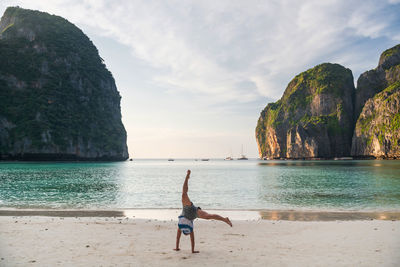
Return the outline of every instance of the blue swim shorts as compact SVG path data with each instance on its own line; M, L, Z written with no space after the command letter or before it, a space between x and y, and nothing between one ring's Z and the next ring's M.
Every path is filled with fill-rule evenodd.
M187 235L193 232L193 220L190 220L186 218L183 216L179 216L178 219L178 226L181 231L184 235Z

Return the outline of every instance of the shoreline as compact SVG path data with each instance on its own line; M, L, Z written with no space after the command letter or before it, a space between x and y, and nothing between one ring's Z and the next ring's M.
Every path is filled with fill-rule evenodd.
M210 213L217 213L225 217L229 217L233 220L254 220L283 221L352 221L381 220L400 221L400 211L335 211L287 210L238 210L212 209L206 211ZM0 208L0 217L8 216L11 217L27 217L31 216L50 217L114 217L127 218L144 219L167 220L176 221L182 209L92 209L24 209Z
M212 161L235 162L246 162L250 161L271 162L298 161L296 162L319 161L336 161L341 162L346 161L350 162L355 161L400 161L400 157L344 157L340 158L336 157L328 158L273 158L269 159L265 158L253 157L249 157L247 161L242 161L237 159L231 160L226 160L222 158L210 158L206 161L204 161L198 158L174 158L173 161L187 161L206 162ZM121 160L115 160L93 159L94 158L86 159L31 159L27 160L17 159L8 159L0 158L0 163L115 163L124 162L147 161L168 161L169 158L132 158Z

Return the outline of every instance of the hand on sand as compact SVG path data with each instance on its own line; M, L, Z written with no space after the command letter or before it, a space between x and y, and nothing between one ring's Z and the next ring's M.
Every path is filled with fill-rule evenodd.
M187 176L190 176L191 172L191 170L187 170Z
M192 253L199 253L199 251L192 251Z
M180 251L180 248L175 248L172 250L179 251Z

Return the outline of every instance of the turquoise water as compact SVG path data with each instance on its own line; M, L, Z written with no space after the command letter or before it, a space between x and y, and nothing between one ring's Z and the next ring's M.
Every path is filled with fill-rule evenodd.
M187 169L192 169L192 177L189 183L189 196L195 204L206 209L304 209L319 210L323 209L334 210L400 210L400 161L262 161L256 160L236 161L211 160L206 162L190 160L176 160L172 162L165 160L135 160L131 162L106 163L0 163L0 208L85 208L89 209L106 208L179 208L182 186Z

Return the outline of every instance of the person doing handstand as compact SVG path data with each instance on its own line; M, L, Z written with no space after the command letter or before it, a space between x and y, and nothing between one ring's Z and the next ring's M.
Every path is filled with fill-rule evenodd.
M223 217L219 215L215 214L210 214L204 211L200 207L196 207L190 200L188 196L188 181L190 177L191 172L192 171L188 170L183 186L182 197L182 203L183 207L182 214L178 218L178 225L176 241L176 247L174 250L178 251L180 250L179 246L181 234L188 235L190 234L191 244L192 253L199 253L199 251L194 251L195 243L193 227L193 220L197 218L197 217L203 219L210 220L212 219L222 221L226 223L232 227L232 224L228 217Z

